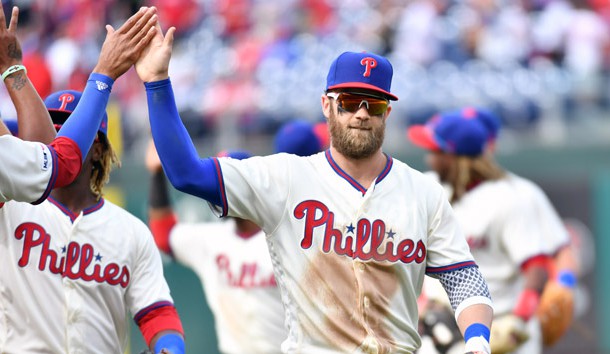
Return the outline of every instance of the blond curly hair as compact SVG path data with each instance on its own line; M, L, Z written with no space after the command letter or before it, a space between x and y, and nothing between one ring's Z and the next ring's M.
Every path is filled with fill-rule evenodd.
M452 176L450 184L453 189L451 203L457 202L468 191L469 187L476 183L491 180L498 180L506 176L506 171L498 165L495 161L484 154L477 157L457 156L452 167Z
M98 138L103 147L101 160L93 162L93 170L90 179L90 189L96 196L98 201L103 195L103 188L109 181L111 172L115 166L120 167L121 163L112 146L109 140L105 134L98 132Z

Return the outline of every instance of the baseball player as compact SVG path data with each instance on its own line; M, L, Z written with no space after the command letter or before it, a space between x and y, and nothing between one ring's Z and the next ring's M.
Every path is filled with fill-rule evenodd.
M441 187L403 163L382 153L385 123L391 111L390 101L398 98L390 92L392 67L387 58L371 53L344 52L332 62L321 104L329 125L331 144L329 150L307 157L279 154L242 160L199 157L177 111L167 70L170 58L174 28L170 28L165 36L158 32L146 55L136 64L136 71L146 86L153 138L169 180L179 190L206 199L218 215L244 218L253 221L265 231L276 279L281 290L289 336L282 344L282 352L413 353L420 343L417 327L417 299L425 273L433 274L441 280L456 310L456 319L466 339L466 351L489 353L488 336L493 312L485 281L478 270Z
M488 283L494 303L495 318L491 338L492 353L541 353L542 347L539 324L535 316L541 293L547 278L547 264L550 258L543 229L540 225L536 208L519 192L514 184L514 176L508 174L495 163L484 151L489 137L488 129L473 110L463 110L443 113L432 118L425 124L409 127L408 135L413 143L430 151L426 158L427 163L437 174L441 182L448 185L447 190L458 220L465 231L472 253Z
M128 68L120 67L127 64L124 57L138 53L151 37L153 29L151 20L156 10L152 9L140 12L118 30L108 34L107 40L84 94L86 105L76 110L74 118L68 121L54 141L55 133L43 104L26 75L26 69L22 64L21 48L16 36L19 8L13 7L8 28L0 25L0 42L5 44L0 48L0 69L9 94L19 115L35 120L35 124L24 124L22 131L35 139L49 144L26 142L11 136L4 123L0 123L0 203L11 200L38 203L42 202L48 195L52 188L64 186L72 182L79 173L85 155L93 141L108 99L112 82ZM4 11L0 3L0 22L5 23ZM115 55L112 50L121 49L123 56ZM124 43L129 46L129 50L124 50L118 46Z
M239 218L231 218L225 222L179 223L171 207L164 173L152 141L147 152L146 165L152 175L150 194L149 225L159 249L170 255L178 262L194 271L200 278L205 295L214 317L220 352L225 354L258 353L263 354L280 353L281 344L288 334L284 324L284 312L280 292L276 282L264 232L251 221ZM275 151L307 156L320 151L322 146L314 125L304 120L293 120L282 125L274 139ZM219 152L218 157L240 159L252 157L246 151L233 150Z
M549 264L549 280L545 286L537 313L541 323L543 339L543 343L547 346L551 346L557 342L569 328L574 315L574 299L578 276L580 272L576 255L567 227L542 189L533 182L513 173L507 172L516 193L527 202L535 211L538 224L542 230L542 235L545 239L544 243L549 254L553 255L553 259ZM475 115L486 126L488 133L487 152L492 159L495 152L496 142L501 126L500 119L491 111L481 108L466 107L463 112L467 115Z
M168 287L164 280L160 256L145 225L135 217L102 198L102 187L106 183L115 157L106 135L107 119L103 109L113 82L133 64L143 47L137 43L143 41L156 20L155 8L143 8L116 31L110 26L95 70L106 67L111 75L91 75L96 79L88 81L80 103L80 93L71 91L59 92L48 97L46 101L54 123L67 125L80 117L77 112L91 113L102 107L93 146L84 158L83 168L74 182L65 187L55 189L50 197L38 206L9 200L0 209L0 258L4 262L0 276L0 306L2 310L0 325L0 351L4 353L123 353L127 349L129 329L127 313L131 311L150 348L156 353L184 354L181 324L172 303ZM83 123L62 127L76 134ZM27 129L19 129L23 139L28 139ZM18 120L37 119L41 117L21 117L18 110ZM96 95L106 99L99 102L90 97Z

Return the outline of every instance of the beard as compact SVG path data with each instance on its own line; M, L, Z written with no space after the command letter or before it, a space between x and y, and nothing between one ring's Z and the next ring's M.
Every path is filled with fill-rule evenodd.
M382 119L382 125L374 127L369 130L361 130L342 126L338 120L334 111L331 110L329 117L329 127L332 144L337 151L347 157L354 159L363 159L371 156L380 149L383 143L385 135L385 120ZM374 119L380 119L382 118L371 118Z

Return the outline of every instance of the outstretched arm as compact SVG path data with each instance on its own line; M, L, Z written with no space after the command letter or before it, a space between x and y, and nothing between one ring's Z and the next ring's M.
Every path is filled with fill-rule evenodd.
M66 137L76 142L84 159L96 135L106 107L110 90L113 82L133 65L153 36L156 29L156 7L143 7L131 17L116 32L110 24L106 26L107 34L100 53L98 61L89 80L94 82L94 87L88 86L85 90L79 103L70 117L63 125L57 136Z
M0 26L0 70L3 74L2 77L17 114L20 136L24 140L38 141L49 144L55 137L56 132L44 103L39 96L27 75L27 70L23 64L21 47L16 35L19 11L18 7L14 6L12 12L8 28ZM0 3L0 23L5 24L4 12Z
M161 162L169 180L176 189L203 198L216 205L221 204L219 180L214 160L209 158L201 159L186 129L181 120L177 109L168 71L175 28L170 28L164 37L159 26L154 37L135 66L137 72L141 80L145 83L152 134Z
M458 326L464 337L466 344L466 352L489 354L490 352L489 342L490 338L490 331L493 315L492 303L487 284L477 266L472 266L436 274L429 274L432 276L439 279L444 288L447 293L452 306L456 313L455 315Z

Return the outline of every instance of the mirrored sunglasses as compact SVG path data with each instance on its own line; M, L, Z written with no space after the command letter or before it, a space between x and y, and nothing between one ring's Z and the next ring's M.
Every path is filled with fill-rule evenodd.
M368 110L369 114L377 116L378 115L382 115L386 112L390 102L386 99L360 94L356 94L341 92L328 92L327 96L334 99L337 103L340 110L352 113L357 112L363 105Z

